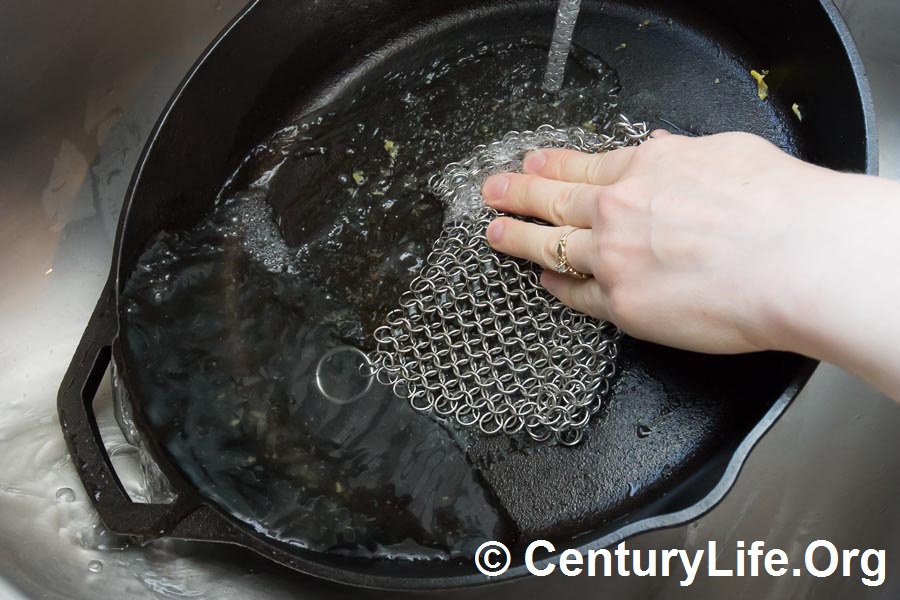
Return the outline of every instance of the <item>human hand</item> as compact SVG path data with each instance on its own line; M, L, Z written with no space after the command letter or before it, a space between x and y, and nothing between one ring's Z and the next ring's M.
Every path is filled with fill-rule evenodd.
M523 174L497 174L486 180L482 191L486 203L498 211L540 218L552 226L541 226L506 217L496 219L486 231L489 242L495 250L534 261L546 269L541 283L565 304L597 318L609 320L634 337L690 350L717 353L735 353L785 347L779 336L783 296L791 292L794 277L804 261L816 261L817 244L799 233L798 223L809 222L823 206L815 190L828 186L835 173L797 160L761 138L737 132L693 139L658 131L643 145L595 155L560 149L537 150L526 157ZM567 258L571 267L592 277L584 281L555 272L558 239L574 227L567 240Z

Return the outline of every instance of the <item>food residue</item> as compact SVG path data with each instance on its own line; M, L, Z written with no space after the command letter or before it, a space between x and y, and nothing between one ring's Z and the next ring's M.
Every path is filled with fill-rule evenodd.
M356 171L352 173L352 177L356 184L360 185L365 181L365 177L363 172L361 171Z
M794 103L792 106L792 110L795 115L799 121L803 122L803 117L798 103Z
M628 46L627 45L626 43L621 43L617 48L616 46L615 51L619 51L624 49Z
M384 148L392 160L397 158L399 150L399 147L394 141L388 140L384 144Z
M770 73L767 69L760 72L751 69L750 73L757 83L757 94L760 100L766 100L768 96L769 88L764 78Z

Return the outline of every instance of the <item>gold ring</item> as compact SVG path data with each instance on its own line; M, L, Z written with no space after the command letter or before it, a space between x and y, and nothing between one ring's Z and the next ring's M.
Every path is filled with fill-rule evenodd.
M570 234L579 229L577 228L571 228L561 236L556 247L557 263L555 269L558 273L566 275L580 280L588 279L589 275L580 272L574 269L569 262L567 256L567 239Z

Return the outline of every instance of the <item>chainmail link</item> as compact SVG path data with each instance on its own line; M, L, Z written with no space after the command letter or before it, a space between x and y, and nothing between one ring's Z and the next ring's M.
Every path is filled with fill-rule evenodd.
M620 117L597 134L579 128L559 129L544 124L535 131L510 132L499 142L477 148L470 159L450 165L430 182L432 190L445 203L445 226L420 273L400 299L400 305L373 334L377 345L371 359L374 374L383 385L390 385L399 396L407 398L414 410L490 435L524 433L536 441L555 441L567 445L577 444L608 393L615 372L620 334L612 324L590 318L563 305L541 287L539 271L531 263L492 252L484 232L498 212L485 206L480 193L481 183L492 173L520 170L525 152L542 147L562 147L591 152L601 152L640 143L648 137L647 125Z

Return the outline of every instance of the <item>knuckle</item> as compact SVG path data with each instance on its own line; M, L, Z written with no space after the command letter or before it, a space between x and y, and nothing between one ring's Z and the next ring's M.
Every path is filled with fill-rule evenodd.
M515 197L516 204L521 207L527 206L536 193L535 185L536 187L537 177L531 175L527 175L520 180L522 184L521 194L516 194Z
M555 152L550 152L548 161L543 170L551 177L559 180L569 167L571 160L569 153Z
M548 228L548 232L544 237L544 241L540 258L540 262L546 267L550 268L557 264L557 251L556 253L558 239L553 230Z
M612 229L616 227L616 223L620 218L621 212L615 203L609 201L605 201L600 203L597 210L597 223L598 225L607 229Z
M606 223L613 221L620 217L625 212L634 209L638 203L641 191L637 185L631 180L626 179L611 185L603 190L600 195L597 209L601 222Z
M555 178L561 178L567 173L572 173L580 162L582 158L582 153L575 151L563 151L558 154L558 159L555 163L552 171Z
M621 285L617 285L610 288L607 293L607 298L608 306L611 318L617 322L628 323L633 312L633 296L627 288Z
M654 161L662 154L663 146L666 140L658 138L654 138L646 141L636 148L634 155L633 162L636 164L645 164Z
M614 243L604 241L600 243L596 259L595 276L604 287L614 288L622 283L626 274L627 262L624 258L623 254Z
M618 182L610 188L610 199L611 203L620 208L627 209L632 209L640 205L640 200L646 193L643 185L637 178L627 178Z
M607 319L610 315L601 314L604 305L602 289L598 286L594 285L589 285L580 287L582 298L579 299L582 305L588 308L592 316Z
M585 168L584 177L586 181L592 182L601 180L604 163L609 155L608 153L601 153L603 154L592 155L585 163Z
M567 187L556 194L549 204L549 217L552 223L560 225L566 223L567 216L570 212L570 208L573 200L573 188Z
M599 202L597 208L597 212L598 222L602 225L608 224L616 219L618 215L617 207L616 207L611 195L608 193L604 193Z
M634 177L630 177L628 178L624 178L619 182L615 188L615 191L622 197L632 198L640 195L643 191L645 186L643 184L641 179Z
M636 148L634 160L638 165L646 165L655 163L668 157L677 156L679 148L684 148L685 138L669 134L658 137L652 137Z

